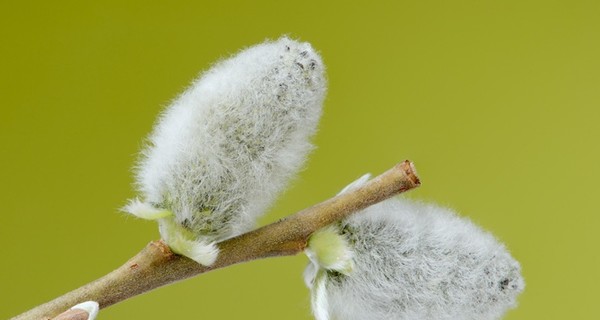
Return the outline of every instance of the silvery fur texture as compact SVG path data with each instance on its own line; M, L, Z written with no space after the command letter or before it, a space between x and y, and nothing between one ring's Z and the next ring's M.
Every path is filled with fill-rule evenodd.
M136 172L137 185L143 201L133 201L124 209L135 214L149 206L159 211L164 209L172 212L176 223L197 237L199 244L224 240L253 228L256 220L266 210L294 174L298 172L312 146L309 140L316 130L326 90L324 66L320 57L310 45L284 37L274 41L269 41L248 48L216 64L199 78L164 111L155 126ZM168 243L171 236L165 224L161 224L161 233Z
M313 312L318 320L410 320L429 319L478 320L499 319L510 309L516 306L516 299L525 287L521 276L519 263L513 259L505 247L489 233L482 230L467 219L459 217L451 211L434 205L420 203L401 198L393 198L372 206L357 213L336 226L340 235L345 238L352 253L352 271L348 273L325 269L313 260L305 272L305 280L312 293ZM363 178L350 187L356 187L368 180Z

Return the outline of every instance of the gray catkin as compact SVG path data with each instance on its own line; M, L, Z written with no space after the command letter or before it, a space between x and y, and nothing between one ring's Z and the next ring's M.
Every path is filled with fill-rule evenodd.
M137 186L142 199L132 201L124 210L143 217L145 211L167 210L173 213L175 223L196 237L199 243L205 244L226 239L253 228L256 220L269 206L294 174L298 172L312 146L309 140L316 130L326 90L324 66L319 55L309 44L283 37L275 41L268 41L248 48L218 63L200 77L163 112L154 128L136 170ZM166 223L161 223L161 233L168 243L172 236Z
M504 246L489 233L482 230L467 219L459 217L450 210L433 205L416 202L401 198L393 198L367 208L344 220L336 227L340 236L344 238L352 255L352 271L345 273L326 269L314 264L309 265L305 277L313 296L313 310L318 320L401 320L438 319L479 320L498 319L516 305L516 299L525 287L520 271L520 265L509 253Z

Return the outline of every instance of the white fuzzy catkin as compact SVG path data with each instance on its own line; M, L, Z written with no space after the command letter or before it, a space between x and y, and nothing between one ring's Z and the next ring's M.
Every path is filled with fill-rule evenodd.
M310 45L283 37L278 40L265 42L248 48L216 64L198 79L166 109L157 122L137 169L137 184L143 200L132 200L124 210L141 217L151 218L162 215L163 209L172 212L177 228L166 218L159 219L161 234L167 243L183 254L199 248L178 248L170 239L193 241L199 246L207 246L249 230L255 226L256 219L263 213L285 186L287 181L299 170L312 146L309 140L316 130L326 90L324 66L320 57ZM194 258L204 264L211 264L217 253L213 248ZM213 256L201 257L211 251Z
M344 238L352 254L352 272L342 272L322 267L314 257L305 272L305 280L312 292L313 311L317 320L418 320L423 319L450 320L482 320L499 319L508 310L516 306L516 298L524 288L524 282L521 276L519 263L513 259L505 247L490 234L482 230L467 219L459 217L449 210L433 205L414 202L400 198L393 198L367 208L344 220L337 226L339 235ZM356 187L365 181L364 176L361 182L351 187ZM316 256L313 251L309 257Z

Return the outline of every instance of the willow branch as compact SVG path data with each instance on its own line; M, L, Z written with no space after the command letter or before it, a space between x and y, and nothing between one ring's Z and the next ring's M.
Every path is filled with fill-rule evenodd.
M269 257L294 255L303 251L311 234L316 231L357 211L395 195L419 186L420 182L411 162L404 161L355 190L344 193L266 226L219 243L220 253L215 263L209 267L201 265L190 259L173 253L163 241L154 241L147 245L144 249L122 266L103 277L29 311L13 318L15 320L52 318L75 304L90 300L97 301L102 309L119 302L159 287L217 269L240 263Z

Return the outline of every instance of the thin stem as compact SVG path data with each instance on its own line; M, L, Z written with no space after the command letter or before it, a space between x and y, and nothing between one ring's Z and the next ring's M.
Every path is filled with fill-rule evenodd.
M163 241L154 241L149 244L139 253L122 266L103 277L16 317L12 320L34 319L38 320L47 317L53 317L76 304L90 300L98 302L101 309L156 288L201 274L213 270L248 261L270 257L294 255L303 251L311 234L316 231L357 211L395 195L419 186L420 182L411 162L404 161L355 190L337 196L274 223L219 243L220 253L215 263L209 267L201 265L190 259L173 253Z

